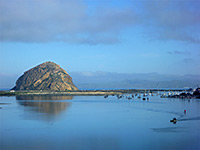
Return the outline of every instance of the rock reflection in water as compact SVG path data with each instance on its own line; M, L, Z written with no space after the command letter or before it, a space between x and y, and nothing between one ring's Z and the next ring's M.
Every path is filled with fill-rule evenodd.
M74 98L71 96L59 96L53 95L55 96L47 95L22 95L20 96L16 96L16 100L70 100Z
M19 104L29 109L26 110L30 110L27 114L31 115L32 119L34 117L38 117L38 115L32 113L32 112L36 112L40 113L41 120L44 117L49 120L49 119L53 117L53 118L62 112L67 110L70 107L71 103L69 102L65 102L53 101L56 100L70 100L74 97L70 96L16 96L16 99ZM31 100L44 100L42 101L29 101ZM31 111L31 113L29 112Z

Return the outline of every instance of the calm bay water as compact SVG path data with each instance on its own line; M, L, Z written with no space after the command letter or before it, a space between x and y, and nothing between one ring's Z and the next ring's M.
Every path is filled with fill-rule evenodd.
M118 100L115 96L110 96L106 99L102 96L42 96L20 96L16 97L0 97L0 115L1 119L0 125L1 145L0 149L5 150L9 149L16 150L60 150L64 149L75 150L125 150L140 149L155 150L160 149L193 150L200 149L200 100L194 99L190 100L168 99L162 99L157 96L151 97L149 101L144 101L136 98L133 100L128 100L124 98ZM180 120L175 124L168 122L175 117ZM187 114L184 114L184 110L186 110Z

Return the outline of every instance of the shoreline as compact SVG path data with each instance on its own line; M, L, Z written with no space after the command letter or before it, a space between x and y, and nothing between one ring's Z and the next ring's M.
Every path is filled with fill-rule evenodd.
M118 90L87 90L69 91L54 91L36 90L30 90L16 91L12 90L8 91L0 91L0 96L9 96L26 95L58 95L75 96L96 96L113 95L118 95L134 93L148 93L165 92L172 92L176 91L178 92L187 91L183 89L120 89Z

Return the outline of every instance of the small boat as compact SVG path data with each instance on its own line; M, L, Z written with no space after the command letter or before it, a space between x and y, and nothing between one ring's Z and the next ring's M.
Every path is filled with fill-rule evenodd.
M173 119L169 121L172 122L175 124L177 123L177 119L176 118L173 118Z
M105 95L104 98L107 98L108 96L109 95Z

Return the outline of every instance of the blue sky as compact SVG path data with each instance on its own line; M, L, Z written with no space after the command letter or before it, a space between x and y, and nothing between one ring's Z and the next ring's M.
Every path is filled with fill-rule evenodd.
M145 0L141 1L131 0L62 0L0 0L0 7L1 11L0 16L0 73L4 76L20 75L28 69L46 61L53 61L58 64L69 72L78 71L82 72L91 71L119 72L120 73L149 73L154 72L164 74L173 74L177 75L184 74L200 74L200 9L200 1L196 0L161 0Z

